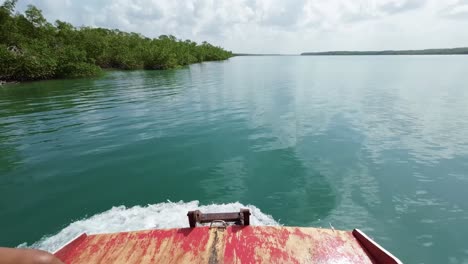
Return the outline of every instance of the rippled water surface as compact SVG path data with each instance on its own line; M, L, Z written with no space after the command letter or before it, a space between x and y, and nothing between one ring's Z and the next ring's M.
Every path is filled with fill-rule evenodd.
M187 201L199 200L202 204L239 202L253 205L284 225L335 227L341 229L361 228L406 263L468 263L468 56L292 57L238 57L222 62L196 64L184 69L165 71L110 72L100 79L45 81L0 87L0 246L15 246L24 242L31 244L45 236L55 234L73 222L90 217L118 205L132 206L182 200Z

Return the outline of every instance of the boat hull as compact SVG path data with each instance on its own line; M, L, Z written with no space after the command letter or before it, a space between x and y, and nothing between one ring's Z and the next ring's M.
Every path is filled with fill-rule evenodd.
M171 229L160 229L109 234L83 235L75 239L56 252L56 256L66 263L364 263L401 263L399 260L372 241L359 230L344 231L325 229L275 226L230 226L226 227L206 227Z

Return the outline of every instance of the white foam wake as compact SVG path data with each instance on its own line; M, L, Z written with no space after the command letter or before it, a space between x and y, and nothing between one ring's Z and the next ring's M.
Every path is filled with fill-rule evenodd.
M245 206L239 202L224 204L199 205L199 201L182 202L170 202L161 203L145 206L136 206L128 208L124 206L113 207L109 210L92 216L88 218L76 221L72 223L54 235L47 236L34 243L31 247L45 250L50 252L54 252L70 240L83 233L92 234L142 230L156 228L171 228L188 227L188 222L186 214L188 211L198 209L204 212L210 213L217 212L230 212L239 211L240 208L249 208L251 212L251 225L279 225L271 216L262 213L257 207L250 205ZM27 246L23 243L22 247Z

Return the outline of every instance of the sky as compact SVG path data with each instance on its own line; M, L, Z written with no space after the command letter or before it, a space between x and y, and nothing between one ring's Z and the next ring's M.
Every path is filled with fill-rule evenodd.
M278 53L295 54L310 51L409 49L463 47L468 45L468 0L225 0L52 0L19 0L17 7L18 11L23 11L29 3L43 10L43 14L49 21L62 20L80 26L115 28L125 31L137 32L149 37L156 37L162 34L173 35L181 39L190 39L198 42L207 41L237 53Z

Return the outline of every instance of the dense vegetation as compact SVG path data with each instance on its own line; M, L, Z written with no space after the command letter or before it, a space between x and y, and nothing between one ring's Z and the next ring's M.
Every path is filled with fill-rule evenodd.
M168 69L204 61L224 60L232 56L232 53L205 42L198 44L189 40L181 41L172 36L163 35L158 38L150 39L136 33L128 33L117 30L111 30L103 28L75 27L69 23L57 20L53 26L44 18L41 11L31 4L23 14L15 13L15 7L17 0L7 0L0 8L0 81L15 81L92 76L100 73L102 68L131 69Z
M396 50L374 51L339 51L317 52L308 52L300 54L302 55L457 55L468 54L468 47L461 47L463 48L441 49L434 49L412 50Z

